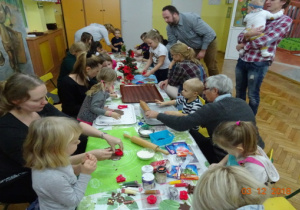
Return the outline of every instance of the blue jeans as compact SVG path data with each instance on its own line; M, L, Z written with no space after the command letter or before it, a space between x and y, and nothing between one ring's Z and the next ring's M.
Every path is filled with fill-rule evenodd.
M246 92L248 87L248 91L249 105L253 111L255 116L256 115L258 108L260 100L260 88L263 80L269 67L270 63L269 61L257 62L246 62L240 59L238 59L238 63L237 63L235 71L236 75L236 97L241 99L246 100Z

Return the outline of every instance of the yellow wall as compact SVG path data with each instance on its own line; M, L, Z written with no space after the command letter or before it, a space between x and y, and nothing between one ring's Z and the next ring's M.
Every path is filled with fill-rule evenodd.
M228 36L230 24L231 16L231 14L229 18L226 18L227 12L228 7L233 7L233 4L226 4L224 0L221 1L220 5L209 5L207 0L203 0L201 14L201 18L214 29L217 35L218 46L218 50L224 52L225 53Z
M163 20L162 13L162 8L167 5L171 5L171 0L153 0L153 24L152 22L153 28L157 29L164 38L167 39L167 35L166 30L167 23Z
M24 6L25 11L28 24L28 28L30 32L34 31L43 32L47 30L46 25L46 23L55 23L56 21L55 17L54 6L56 4L49 2L40 2L43 6L43 8L38 8L37 3L36 1L30 0L23 0Z

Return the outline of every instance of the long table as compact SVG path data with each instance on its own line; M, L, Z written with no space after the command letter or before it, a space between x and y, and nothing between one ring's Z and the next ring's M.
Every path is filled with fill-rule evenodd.
M119 160L107 160L98 162L96 171L92 173L92 178L89 183L86 191L86 195L78 207L79 210L94 209L159 209L178 209L179 206L191 205L192 195L189 195L189 199L185 201L178 200L179 198L172 200L170 196L170 189L171 185L167 184L156 184L154 189L160 190L160 194L158 195L156 204L148 204L146 199L148 195L140 193L134 196L129 196L126 194L121 193L121 184L116 182L116 178L119 174L126 178L126 181L137 181L141 184L142 175L141 168L144 165L148 165L154 161L168 159L171 165L181 165L184 160L174 155L164 155L163 153L157 152L153 158L149 160L142 160L137 157L136 152L142 148L123 137L123 133L125 132L132 136L139 136L137 131L145 122L141 113L140 106L137 102L133 104L136 119L136 123L129 125L96 125L94 122L93 126L121 139L124 145L124 156ZM175 135L173 142L186 142L192 150L194 154L194 159L191 163L197 166L199 176L205 171L206 171L209 164L192 137L188 131L180 132L174 130L164 125L153 126L155 131L168 130ZM97 138L88 137L87 151L97 148L106 148L110 146L104 141ZM116 100L108 100L106 104L109 107L114 107L123 103L120 98ZM170 100L166 93L158 88L164 100ZM197 181L189 180L185 182L195 185ZM124 204L124 201L133 200L135 201L131 204ZM185 188L178 188L178 192L184 190L188 190ZM176 180L171 178L167 178L167 182ZM119 85L116 85L116 91L119 91ZM149 141L151 139L144 138Z

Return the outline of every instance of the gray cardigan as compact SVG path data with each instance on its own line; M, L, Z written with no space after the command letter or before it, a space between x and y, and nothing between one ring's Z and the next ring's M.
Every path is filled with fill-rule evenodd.
M80 120L92 123L99 115L105 115L106 110L104 108L105 103L107 98L109 98L109 93L105 91L99 91L90 96L86 96L86 97L80 109L77 119Z
M66 210L74 210L81 201L84 196L86 188L91 176L86 174L80 174L78 178L75 175L71 165L67 166L53 169L37 170L32 169L32 183L34 191L37 193L40 207L41 210L51 210L55 209Z

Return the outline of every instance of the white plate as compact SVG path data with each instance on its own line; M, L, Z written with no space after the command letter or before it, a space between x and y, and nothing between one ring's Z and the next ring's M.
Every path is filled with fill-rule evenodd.
M122 115L120 120L117 120L111 117L102 116L98 116L94 122L95 125L120 125L135 124L136 122L136 117L134 109L134 106L129 104L126 104L128 107L120 110L124 111L124 115ZM118 109L118 105L111 105L107 107L109 108L112 109ZM122 104L120 105L125 105L123 104Z

